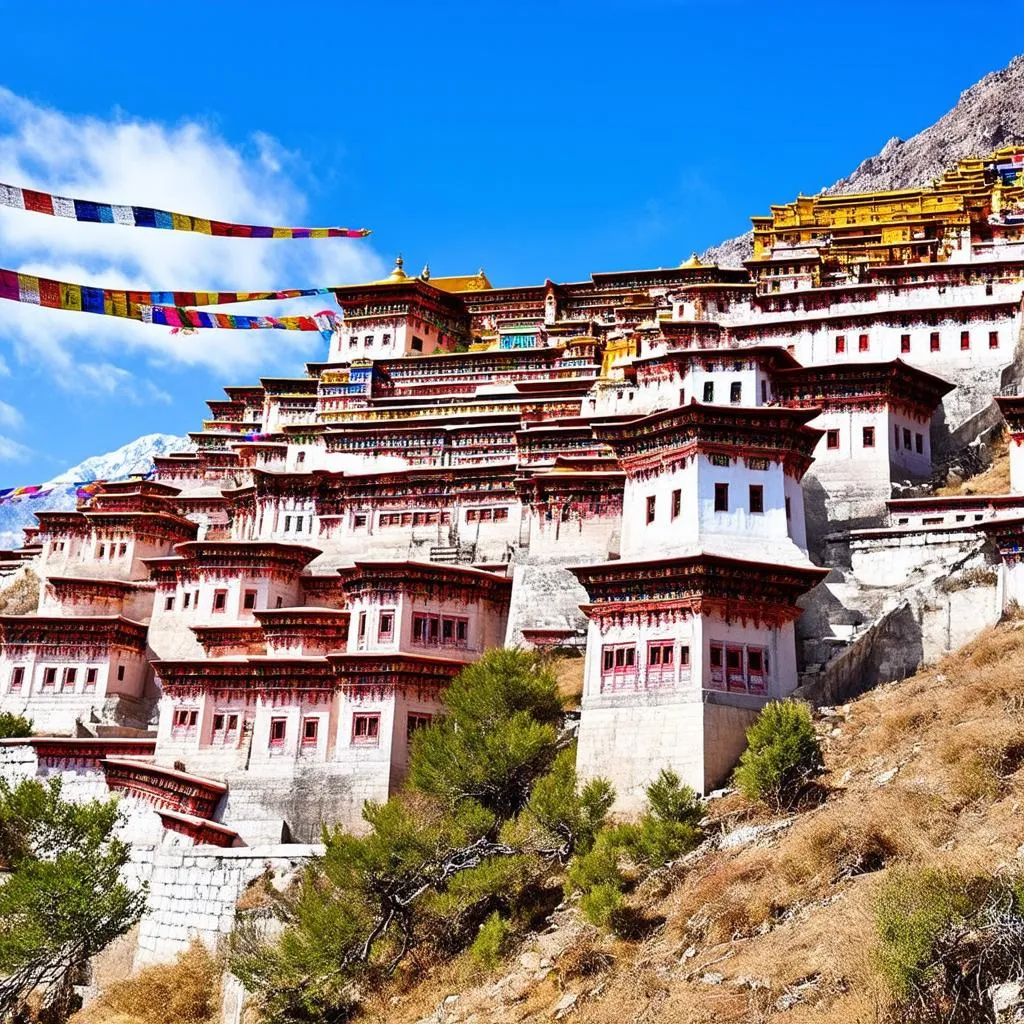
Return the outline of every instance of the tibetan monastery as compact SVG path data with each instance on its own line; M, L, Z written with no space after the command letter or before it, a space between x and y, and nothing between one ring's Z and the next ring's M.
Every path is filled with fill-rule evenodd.
M703 793L726 782L757 710L805 682L809 607L821 591L840 530L863 564L906 566L908 530L966 531L1001 552L1007 601L1024 589L1015 572L1024 536L1024 502L1011 498L980 511L893 496L898 485L929 480L936 461L998 420L997 393L1013 431L1015 479L1023 474L1024 400L1009 395L1019 380L1024 257L1024 147L962 162L930 186L877 194L801 197L754 219L754 256L741 269L707 265L694 256L674 268L594 273L587 281L494 288L484 273L459 277L409 276L400 257L387 279L335 290L343 316L322 358L295 376L224 388L187 452L157 458L153 480L107 483L73 512L43 512L22 553L44 580L37 614L0 617L0 708L30 715L42 737L19 747L22 771L63 772L121 793L149 814L152 830L225 846L315 838L323 821L357 825L363 800L385 798L404 778L411 736L443 711L442 690L459 669L496 645L560 648L584 657L578 755L582 775L610 777L624 811L638 807L646 784L666 766Z

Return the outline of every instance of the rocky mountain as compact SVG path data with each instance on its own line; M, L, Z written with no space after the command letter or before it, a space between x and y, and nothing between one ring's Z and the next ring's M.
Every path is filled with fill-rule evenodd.
M34 523L34 512L46 510L70 510L76 506L75 484L91 480L116 479L147 472L152 468L154 456L176 451L190 450L192 443L189 438L161 433L153 433L138 438L107 454L90 457L58 474L46 483L54 485L54 490L43 498L16 501L0 505L0 548L17 547L21 542L21 531Z
M906 140L891 138L878 154L863 161L850 175L824 190L829 195L925 185L963 157L985 154L1001 146L1024 141L1024 54L1015 58L1006 68L989 74L962 94L956 106L934 124ZM727 266L738 266L752 254L752 233L747 233L707 249L701 258Z

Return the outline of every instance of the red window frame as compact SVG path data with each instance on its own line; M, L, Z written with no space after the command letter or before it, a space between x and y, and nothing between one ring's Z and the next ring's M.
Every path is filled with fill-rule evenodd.
M353 713L352 720L352 728L351 741L353 745L379 745L380 723L380 712L366 713Z
M392 642L394 638L394 627L396 611L393 609L383 609L380 613L378 625L378 642Z
M866 448L873 448L875 445L875 428L872 426L864 426L862 429L862 445Z
M601 677L601 687L602 691L635 686L637 681L637 668L636 645L633 643L606 644L602 648Z
M827 450L838 450L840 446L840 431L837 429L829 429L826 433L826 446Z
M279 748L284 746L287 734L287 717L275 717L270 719L268 736L269 740L269 746L272 748Z
M671 519L674 520L678 518L681 513L681 489L676 489L672 491L671 502Z
M194 735L198 722L198 708L175 708L172 717L172 736L176 738L187 737Z
M905 354L911 351L911 334L901 334L901 353Z
M77 683L77 667L66 667L62 673L61 686L61 692L73 692Z
M930 351L935 352L940 351L940 346L941 344L939 332L931 332L929 341L930 347Z
M646 499L646 524L649 525L655 521L656 513L656 495L649 495Z
M44 671L42 686L42 691L55 691L57 671L56 667L46 667Z
M253 589L246 589L243 594L243 610L254 610L256 606L257 591Z
M990 331L988 337L989 349L997 349L999 346L999 331Z
M837 335L835 338L835 354L843 354L845 351L845 335Z
M675 659L675 643L671 640L652 640L647 643L647 671L646 675L648 684L658 685L670 682L674 682L676 670Z
M764 514L764 506L763 485L755 485L751 484L748 489L749 510L751 514Z
M858 351L863 352L869 351L870 343L869 334L860 334L858 340Z
M25 673L25 666L15 666L12 670L9 688L9 692L19 692L23 689Z
M709 648L709 671L708 676L710 689L725 689L724 646L719 643L712 643Z
M228 591L225 589L219 589L214 591L213 598L212 611L216 613L221 613L226 611L227 597Z
M970 349L970 330L962 330L960 334L960 348L962 352Z
M301 734L301 742L302 746L314 746L318 743L320 718L317 716L307 716L302 719Z

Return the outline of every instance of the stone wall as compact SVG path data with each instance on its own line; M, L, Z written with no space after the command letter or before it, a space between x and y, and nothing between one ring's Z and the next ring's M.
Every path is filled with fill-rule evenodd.
M212 950L234 929L236 903L248 885L265 874L279 883L298 868L323 852L323 846L289 844L247 848L225 849L210 847L133 847L132 873L139 881L148 882L149 890L146 912L141 922L134 965L136 969L147 964L173 960L196 938Z

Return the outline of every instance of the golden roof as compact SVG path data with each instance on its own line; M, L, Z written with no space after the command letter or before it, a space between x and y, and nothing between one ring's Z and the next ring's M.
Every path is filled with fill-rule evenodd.
M691 256L685 261L680 264L680 268L696 268L705 266L699 258L696 252L692 252Z
M471 291L490 290L492 286L483 269L481 267L477 274L471 275L444 277L429 277L429 283L433 286L447 292L456 293Z

